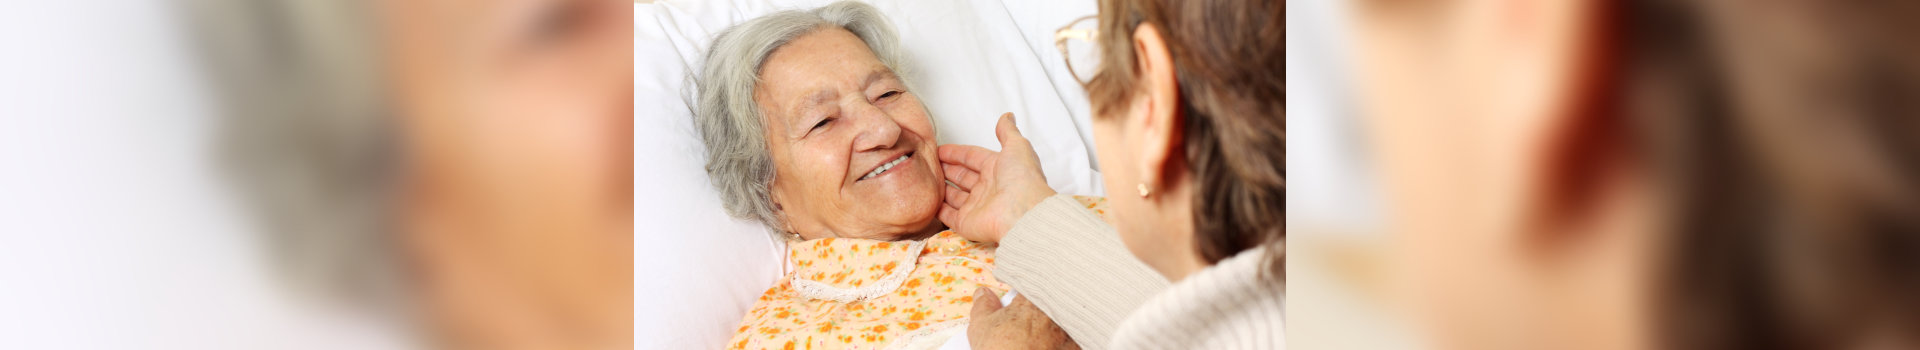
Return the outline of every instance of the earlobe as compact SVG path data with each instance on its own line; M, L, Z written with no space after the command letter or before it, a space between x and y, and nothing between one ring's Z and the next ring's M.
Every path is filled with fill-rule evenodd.
M773 208L777 215L785 216L786 214L783 204L784 200L783 196L774 183L770 182L768 185L769 199Z
M793 219L784 208L782 196L778 190L772 190L770 185L770 200L773 208L774 214L783 225L782 228L791 239L798 241L803 239L793 227Z

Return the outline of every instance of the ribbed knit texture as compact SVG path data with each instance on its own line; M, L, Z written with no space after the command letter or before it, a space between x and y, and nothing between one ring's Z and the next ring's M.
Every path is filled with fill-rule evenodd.
M996 276L1027 297L1067 332L1082 348L1093 350L1108 349L1116 327L1136 308L1170 285L1165 278L1133 256L1110 225L1084 208L1069 195L1057 195L1044 200L1026 213L1001 240L996 259Z
M1111 343L1113 349L1284 349L1284 282L1261 277L1261 269L1267 260L1264 247L1244 251L1184 279L1142 305L1119 326Z

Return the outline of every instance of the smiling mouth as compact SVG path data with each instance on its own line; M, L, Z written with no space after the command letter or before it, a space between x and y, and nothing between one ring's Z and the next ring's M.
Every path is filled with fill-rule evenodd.
M909 152L893 160L883 164L877 167L858 179L863 181L874 178L903 163L913 155L913 152Z

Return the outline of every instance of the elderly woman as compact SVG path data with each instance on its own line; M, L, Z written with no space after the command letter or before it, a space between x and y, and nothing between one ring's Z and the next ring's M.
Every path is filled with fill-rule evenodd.
M936 149L934 126L926 109L899 72L902 54L890 25L871 5L841 2L810 11L785 11L754 19L724 31L713 41L699 78L696 120L708 151L707 170L731 215L763 223L789 241L790 274L762 296L728 344L735 348L930 348L964 333L976 289L1008 290L992 276L992 246L970 242L948 231L937 218L946 188ZM1066 335L1057 329L1037 335L1054 343L1065 343Z
M352 318L365 314L372 325L392 325L401 342L444 348L531 349L633 349L632 72L632 14L623 3L589 0L519 1L322 1L293 5L241 0L182 1L192 20L222 119L222 159L246 213L255 215L276 279L283 279L298 302L314 302Z

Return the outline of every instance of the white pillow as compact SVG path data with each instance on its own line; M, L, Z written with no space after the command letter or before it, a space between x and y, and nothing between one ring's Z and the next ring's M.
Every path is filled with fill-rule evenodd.
M826 0L667 1L637 5L635 17L636 194L636 343L639 348L721 348L758 297L782 275L784 250L760 225L727 217L703 171L704 153L692 121L688 84L714 34L734 24L777 10L815 8L833 2ZM970 144L999 149L992 127L1002 112L1014 112L1020 128L1034 143L1051 186L1064 193L1102 195L1100 176L1094 167L1086 97L1065 69L1052 40L1052 31L1074 18L1095 12L1092 0L1010 6L995 0L946 2L879 0L870 2L888 16L900 34L911 65L907 77L934 117L941 143Z

